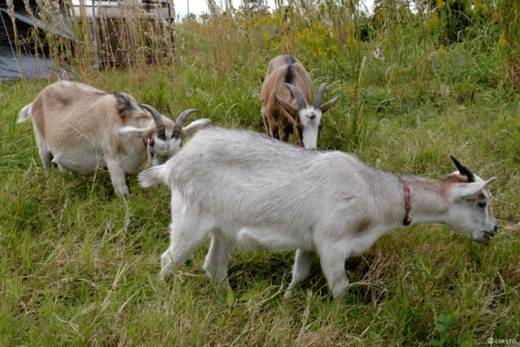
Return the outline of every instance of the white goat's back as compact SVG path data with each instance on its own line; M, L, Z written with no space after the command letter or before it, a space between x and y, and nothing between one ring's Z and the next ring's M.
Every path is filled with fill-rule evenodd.
M343 230L354 213L365 213L367 188L361 176L365 166L357 157L338 152L320 152L307 150L297 146L280 142L269 137L247 131L213 128L198 133L191 141L164 165L149 169L139 175L139 180L143 186L162 183L178 188L188 209L215 220L215 226L221 226L223 233L229 232L234 233L243 228L243 236L250 234L247 228L262 232L270 242L257 241L259 248L292 248L296 247L313 248L312 236L316 228L325 228L324 221L330 220L339 221Z

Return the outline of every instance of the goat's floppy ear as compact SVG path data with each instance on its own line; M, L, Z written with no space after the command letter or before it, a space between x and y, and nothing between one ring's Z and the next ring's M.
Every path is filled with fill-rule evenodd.
M478 182L463 184L456 186L455 191L456 197L459 198L465 198L473 196L479 193L480 192L496 179L496 177L494 177L486 181Z
M211 123L211 119L198 119L182 129L180 133L180 137L183 138L190 135L199 130L200 130L205 127Z
M277 95L275 94L274 96L277 101L287 112L289 116L289 120L290 120L292 124L296 124L296 120L297 120L299 116L299 112L298 108L291 106Z
M336 97L325 103L326 104L321 105L320 109L323 115L329 108L330 108L339 100L339 96L336 96Z
M154 126L146 128L138 128L131 126L124 126L126 127L119 128L116 130L116 134L120 136L126 137L141 138L150 138L156 130Z

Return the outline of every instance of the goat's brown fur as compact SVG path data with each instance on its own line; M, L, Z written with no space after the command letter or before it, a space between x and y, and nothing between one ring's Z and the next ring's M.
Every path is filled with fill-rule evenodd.
M48 86L38 94L32 106L32 114L33 120L40 133L51 147L62 149L75 148L93 140L93 136L99 136L101 129L114 153L121 152L117 149L124 148L123 142L134 142L141 145L141 139L116 136L115 129L129 125L141 128L150 128L150 137L155 133L155 124L152 117L149 113L142 111L138 104L132 96L122 93L114 93L106 92L84 84L74 82L62 81ZM167 130L172 130L174 126L173 121L163 117L164 124ZM120 117L113 117L116 113ZM81 94L81 98L76 97Z
M290 134L294 134L296 138L296 142L303 147L302 136L301 137L302 128L299 122L299 117L294 118L280 105L275 98L275 94L291 105L296 103L295 98L292 93L284 84L284 82L292 84L300 89L307 104L309 104L314 100L313 84L309 74L297 58L289 55L280 55L271 60L268 66L266 77L262 86L261 97L262 111L262 115L267 135L285 142L287 142ZM293 118L292 122L289 116ZM319 123L321 128L322 122ZM286 79L290 76L290 80Z
M195 109L184 110L175 123L163 116L151 106L144 104L140 105L129 94L106 92L81 83L65 81L59 81L45 88L39 94L33 103L26 106L20 111L17 122L23 122L31 118L34 125L35 138L44 167L48 173L53 164L63 171L72 171L86 174L91 173L102 167L108 168L116 192L123 194L129 193L124 176L137 174L147 158L150 166L160 165L173 156L180 148L182 138L210 124L210 119L200 119L183 128L184 121ZM149 113L142 110L140 106L144 107Z

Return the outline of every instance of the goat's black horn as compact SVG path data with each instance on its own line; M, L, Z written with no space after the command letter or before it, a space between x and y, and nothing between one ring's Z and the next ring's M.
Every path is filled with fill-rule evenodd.
M450 155L451 158L458 170L461 175L466 175L468 179L468 183L475 182L475 177L474 175L468 167L462 164L452 155Z

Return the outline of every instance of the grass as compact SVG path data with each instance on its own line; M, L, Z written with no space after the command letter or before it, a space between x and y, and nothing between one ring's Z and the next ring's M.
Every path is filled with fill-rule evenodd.
M437 45L434 29L426 42L421 36L428 30L392 29L392 42L382 38L386 28L375 29L385 61L373 58L373 41L346 43L336 56L313 58L316 41L302 41L306 31L324 39L324 46L335 42L318 28L298 24L296 13L285 39L274 17L273 24L261 16L245 22L239 13L230 19L224 16L177 24L176 53L170 65L132 65L119 69L78 66L79 80L110 91L122 91L174 118L184 109L196 107L201 110L192 116L211 118L214 125L263 131L259 102L260 84L269 60L287 48L305 63L316 86L324 80L330 83L324 98L340 95L340 101L327 113L318 144L322 150L336 149L353 152L372 165L396 173L401 171L437 179L455 170L447 154L453 154L482 178L499 177L491 188L493 209L501 230L488 244L479 244L440 225L417 225L396 230L380 239L364 256L350 259L344 264L352 285L345 300L333 301L318 262L311 275L286 301L282 295L290 280L294 252L252 252L236 250L230 262L229 274L232 292L220 293L205 275L202 266L208 245L203 246L170 282L159 280L159 256L168 246L169 193L166 188L141 189L132 176L128 180L131 195L125 200L115 195L106 170L92 177L55 171L47 178L38 155L30 123L15 124L18 111L52 81L24 81L0 84L0 346L161 346L261 346L367 346L485 345L488 338L520 340L520 257L519 223L520 217L520 94L508 80L495 29L491 24L467 40L444 47ZM268 28L271 38L264 41L263 29ZM360 73L360 63L366 55L366 62ZM355 119L360 129L352 129Z

